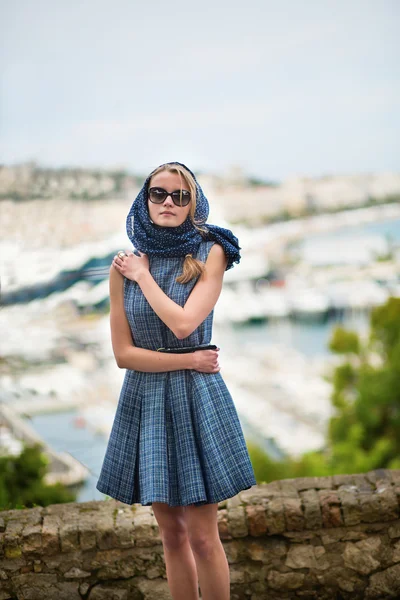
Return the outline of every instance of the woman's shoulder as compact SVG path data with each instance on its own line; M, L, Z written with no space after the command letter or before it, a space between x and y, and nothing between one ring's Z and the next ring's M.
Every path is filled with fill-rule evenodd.
M197 253L197 258L205 262L213 245L215 244L215 240L210 240L202 239L199 246Z
M209 257L217 265L222 263L226 263L226 258L225 251L222 245L218 241L212 240L203 240L200 245L198 256L198 258L204 262L206 262Z

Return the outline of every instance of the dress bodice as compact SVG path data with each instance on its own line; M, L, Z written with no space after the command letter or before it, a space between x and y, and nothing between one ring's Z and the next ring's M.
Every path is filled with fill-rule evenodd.
M212 334L213 309L203 322L188 336L182 340L178 339L175 335L164 323L153 310L146 299L138 284L124 277L124 305L134 344L139 347L154 350L160 347L183 347L210 343ZM180 306L184 306L198 278L194 278L190 281L183 284L176 281L177 277L182 273L184 257L172 258L149 256L149 269L155 281L166 294L170 298ZM202 240L195 258L205 262L212 245L216 242Z

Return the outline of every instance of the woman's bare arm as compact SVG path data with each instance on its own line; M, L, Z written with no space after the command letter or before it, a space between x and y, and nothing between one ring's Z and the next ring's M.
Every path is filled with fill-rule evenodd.
M117 365L121 368L147 372L162 372L186 369L198 370L202 372L217 373L220 369L218 363L218 351L210 350L184 354L169 354L141 348L134 346L130 328L124 308L124 292L123 283L124 277L111 265L110 272L110 319L112 346Z
M148 270L141 270L137 282L150 305L159 317L172 331L178 339L183 339L190 335L204 320L214 307L219 297L222 287L223 277L227 264L227 260L223 247L215 242L210 251L206 263L206 267L190 294L183 308L169 298L160 288Z

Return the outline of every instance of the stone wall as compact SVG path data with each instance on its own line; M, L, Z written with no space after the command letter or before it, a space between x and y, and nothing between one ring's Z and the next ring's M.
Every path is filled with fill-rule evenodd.
M219 530L229 562L231 577L231 599L266 600L304 598L317 599L400 598L400 470L376 470L362 475L341 475L330 477L287 479L256 486L220 503L218 514ZM131 507L113 500L78 504L74 503L0 512L0 600L163 600L170 599L166 578L163 551L156 520L151 508L136 504Z

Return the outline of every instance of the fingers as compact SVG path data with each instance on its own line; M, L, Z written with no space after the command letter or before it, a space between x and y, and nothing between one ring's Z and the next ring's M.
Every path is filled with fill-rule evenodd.
M125 256L123 256L118 253L115 256L114 254L113 262L114 266L121 267L119 268L123 267L124 263L124 258L129 256L129 255L134 253L130 252L128 251L130 250L125 250L123 251L119 251L125 253Z
M113 265L118 268L122 266L122 259L116 255L115 254L113 261Z

